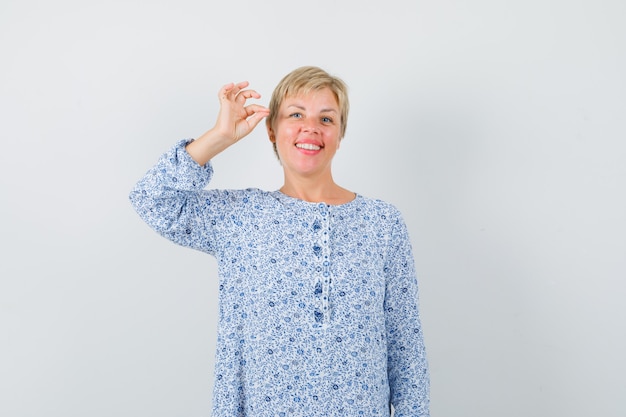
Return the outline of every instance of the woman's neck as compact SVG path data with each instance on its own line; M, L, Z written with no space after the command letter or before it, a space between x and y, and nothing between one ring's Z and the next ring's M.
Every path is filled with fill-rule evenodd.
M334 205L343 204L354 200L356 194L336 184L331 177L325 179L305 177L292 178L285 176L285 180L284 185L279 189L283 194L309 202L323 202Z

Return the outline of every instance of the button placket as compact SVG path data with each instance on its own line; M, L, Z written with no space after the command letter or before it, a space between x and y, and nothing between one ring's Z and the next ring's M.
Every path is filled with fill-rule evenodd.
M324 327L328 325L330 317L330 305L329 301L330 285L331 278L330 273L329 207L323 203L319 203L314 213L313 230L315 237L314 251L316 255L316 264L317 262L315 281L316 309L315 313L316 323Z

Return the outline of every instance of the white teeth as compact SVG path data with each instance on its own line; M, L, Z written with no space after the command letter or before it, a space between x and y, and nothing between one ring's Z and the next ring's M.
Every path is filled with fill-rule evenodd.
M320 150L321 148L322 147L313 144L307 143L297 143L296 146L297 147L301 149L310 150Z

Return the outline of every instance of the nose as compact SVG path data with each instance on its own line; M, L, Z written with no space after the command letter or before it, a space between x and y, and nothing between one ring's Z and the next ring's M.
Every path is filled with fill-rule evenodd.
M319 128L316 122L317 121L306 120L303 126L303 130L307 132L315 133L319 132Z

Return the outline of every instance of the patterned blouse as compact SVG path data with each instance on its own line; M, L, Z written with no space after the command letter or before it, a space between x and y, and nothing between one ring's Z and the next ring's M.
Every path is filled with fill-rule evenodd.
M423 417L429 415L429 374L418 310L418 289L412 252L406 226L398 210L390 204L358 195L353 201L340 205L306 202L283 194L279 191L268 192L257 189L233 190L204 190L213 173L210 162L203 167L196 163L184 149L189 140L177 142L137 184L129 196L133 206L147 224L165 237L178 244L206 252L216 257L219 267L219 313L213 403L213 417L320 416L353 417L390 416L390 404L394 408L396 417Z

